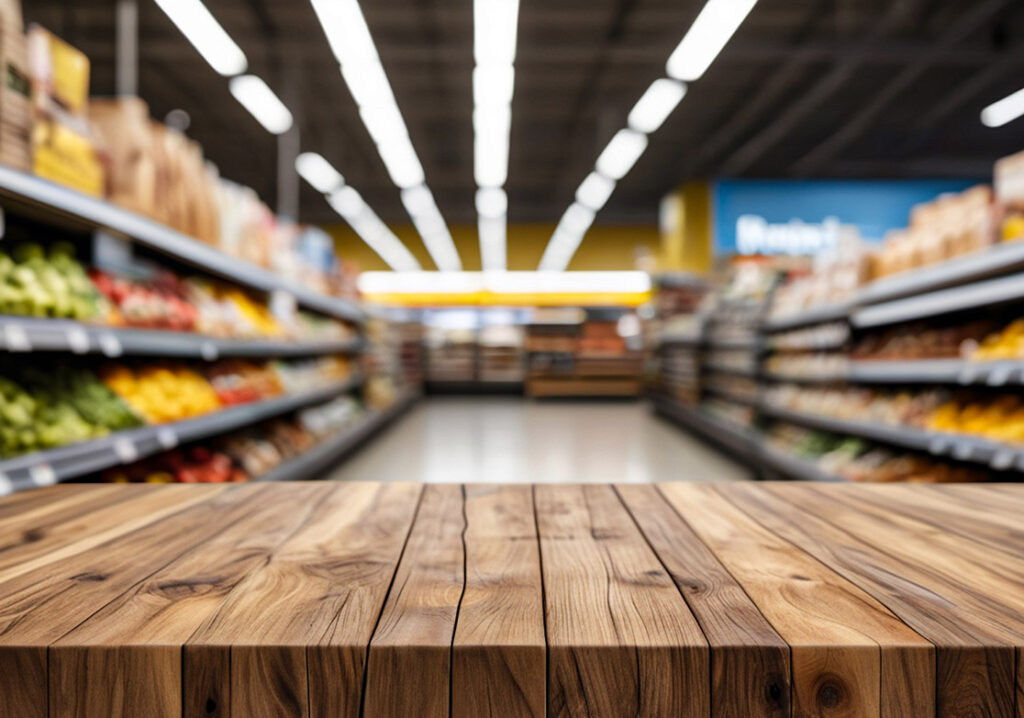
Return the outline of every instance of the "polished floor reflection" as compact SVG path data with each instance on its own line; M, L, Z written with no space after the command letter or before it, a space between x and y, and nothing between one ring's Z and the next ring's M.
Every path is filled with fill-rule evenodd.
M520 397L427 398L357 454L344 462L329 478L340 480L411 480L427 482L642 482L680 480L721 481L751 479L748 471L683 431L652 414L646 402L573 402L524 400Z

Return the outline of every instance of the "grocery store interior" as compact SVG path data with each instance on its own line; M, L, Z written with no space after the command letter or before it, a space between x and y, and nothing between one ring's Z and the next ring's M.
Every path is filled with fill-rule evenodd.
M576 716L1024 715L1024 490L1024 5L1017 0L465 0L0 0L0 715ZM650 666L616 654L611 648L653 651ZM911 667L898 680L887 673L889 660Z

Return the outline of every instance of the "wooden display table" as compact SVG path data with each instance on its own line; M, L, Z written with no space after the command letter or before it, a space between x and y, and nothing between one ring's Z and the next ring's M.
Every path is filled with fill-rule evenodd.
M1024 695L1024 486L705 484L533 486L302 483L222 486L57 486L0 500L0 715L22 718L77 716L396 716L667 716L885 716L1021 716Z

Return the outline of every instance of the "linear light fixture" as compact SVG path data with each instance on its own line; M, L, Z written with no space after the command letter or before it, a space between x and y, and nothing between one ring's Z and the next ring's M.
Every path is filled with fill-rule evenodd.
M317 153L311 152L303 152L297 158L295 164L297 173L317 190L324 194L328 194L344 185L344 178L326 159Z
M377 51L358 0L311 0L313 8L324 31L331 49L340 65L341 73L359 109L360 116L375 144L391 180L403 192L403 203L409 210L410 202L405 199L410 190L413 206L423 207L418 214L409 214L439 270L456 271L461 270L461 262L447 226L425 183L425 175ZM429 202L416 202L417 193L420 198L429 197Z
M157 4L214 70L225 77L244 73L247 68L247 60L243 52L211 14L201 0L156 0Z
M666 67L666 71L669 77L687 82L699 79L709 67L755 5L758 0L708 0L691 27L669 58Z
M482 265L485 271L506 271L507 197L502 188L507 180L511 122L511 103L514 93L515 63L519 0L474 0L474 53L475 67L473 73L474 178L478 186L477 198L478 226Z
M647 90L636 103L628 116L627 123L630 128L636 131L648 134L655 132L663 123L683 98L686 92L686 84L666 78L660 78L652 83Z
M993 128L1002 126L1024 115L1024 87L983 109L981 113L981 120L984 125Z
M254 75L243 75L232 78L229 84L230 92L268 132L277 135L282 134L290 129L293 123L292 114L271 89L262 79Z
M353 229L389 266L398 271L416 271L421 269L419 263L408 249L380 219L366 203L355 189L346 185L327 195L328 204L351 225Z
M498 294L598 294L603 293L626 294L642 294L651 291L651 277L644 271L600 271L546 272L512 271L496 273L480 272L371 272L360 273L357 286L365 294L471 294L486 291Z
M540 262L540 270L564 271L593 221L595 213L604 207L619 181L631 170L648 146L648 135L658 130L688 91L685 83L699 79L753 8L758 0L708 0L694 22L670 57L666 65L668 77L655 80L632 108L627 119L627 128L618 131L598 157L594 169L577 189L576 200L562 217L551 237ZM1020 113L1024 113L1024 90L1021 90L1021 108Z

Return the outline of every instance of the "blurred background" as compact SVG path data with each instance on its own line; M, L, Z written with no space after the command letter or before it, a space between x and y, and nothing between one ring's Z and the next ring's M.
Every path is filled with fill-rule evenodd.
M393 1L321 0L0 0L0 350L0 492L64 481L210 481L338 479L621 481L750 479L926 481L1014 480L1024 468L1024 242L1024 7L1009 0L739 0Z

